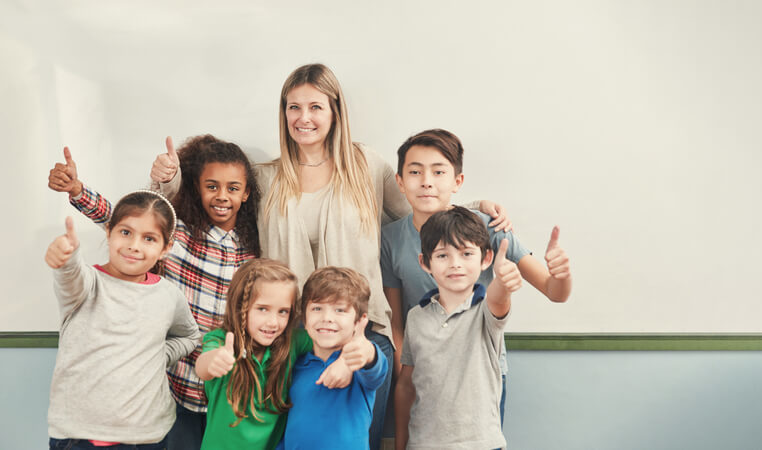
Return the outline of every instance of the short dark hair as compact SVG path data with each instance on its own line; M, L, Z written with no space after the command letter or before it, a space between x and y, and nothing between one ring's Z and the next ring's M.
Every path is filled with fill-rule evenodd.
M452 133L443 129L429 129L416 134L410 137L402 144L398 150L398 163L397 174L402 176L406 155L409 149L414 146L422 146L436 148L453 166L455 171L455 175L459 175L462 171L464 150L460 139Z
M306 305L310 302L323 303L343 300L348 302L356 311L356 321L360 319L362 315L367 313L370 294L370 289L367 279L361 274L351 268L328 266L316 270L309 277L305 283L299 309L301 314L306 314Z
M489 234L483 221L473 212L463 207L455 206L448 210L435 213L424 223L420 230L421 246L421 252L423 256L423 262L426 267L430 267L432 253L440 242L458 248L464 247L467 242L479 247L482 253L481 257L483 262L490 247Z

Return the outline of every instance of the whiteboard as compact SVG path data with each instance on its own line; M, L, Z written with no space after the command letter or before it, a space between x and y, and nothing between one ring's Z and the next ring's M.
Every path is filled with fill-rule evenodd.
M527 285L515 295L508 332L673 333L761 332L762 169L762 4L758 2L674 1L446 1L214 2L86 1L82 2L3 1L0 5L0 129L6 197L0 331L57 330L58 318L50 271L42 259L46 247L62 230L65 215L75 216L87 263L105 263L104 232L77 214L64 197L47 189L47 173L70 145L82 179L113 200L148 183L150 166L168 134L177 141L206 132L237 143L258 161L278 155L277 106L282 82L296 66L319 61L333 68L347 96L353 140L367 144L396 166L396 149L411 133L439 126L460 135L465 147L465 183L455 202L486 198L505 204L520 240L542 258L552 226L561 226L560 242L572 258L574 289L568 304L552 304Z

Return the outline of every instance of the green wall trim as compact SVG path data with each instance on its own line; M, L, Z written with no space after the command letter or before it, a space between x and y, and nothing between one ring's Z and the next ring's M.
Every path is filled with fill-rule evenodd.
M515 351L527 350L534 351L762 351L762 334L594 334L562 333L506 333L506 343L508 350ZM0 348L56 348L58 344L58 332L0 332Z

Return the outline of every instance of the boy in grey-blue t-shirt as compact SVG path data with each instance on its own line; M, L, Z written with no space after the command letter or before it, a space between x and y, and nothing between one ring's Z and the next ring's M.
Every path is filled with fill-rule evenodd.
M464 180L462 169L464 149L458 137L445 130L435 129L421 132L407 139L398 150L398 164L396 178L401 191L405 195L413 210L411 215L384 226L381 233L381 254L380 258L384 290L392 310L392 328L395 347L401 349L408 310L420 300L423 294L434 287L433 278L419 266L420 239L418 230L434 213L449 209L451 195L458 191ZM558 227L554 228L545 254L546 266L537 261L512 233L498 232L488 226L491 250L497 252L500 241L505 237L510 241L506 257L517 264L522 277L554 302L565 302L571 291L571 279L568 256L558 244ZM486 286L492 280L492 266L481 272L479 282ZM394 371L398 374L401 367L399 350L394 354ZM503 375L507 369L503 350L502 363ZM480 215L486 225L489 221L488 216Z

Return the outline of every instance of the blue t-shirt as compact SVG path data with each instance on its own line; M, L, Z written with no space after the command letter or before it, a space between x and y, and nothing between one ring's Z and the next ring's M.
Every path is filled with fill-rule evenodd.
M412 214L382 227L381 236L380 262L384 287L401 289L403 312L403 325L410 309L419 303L426 293L437 287L433 277L421 268L418 261L418 256L421 252L421 244L419 231L413 226ZM509 241L509 247L505 257L515 263L530 253L511 232L497 232L487 224L492 220L489 216L478 211L472 211L482 219L487 227L493 252L497 252L503 238L508 237ZM487 287L493 278L492 265L482 272L477 282Z
M377 346L373 344L376 351L376 360L372 366L355 371L350 385L341 389L330 389L315 383L325 369L339 357L341 351L336 351L324 362L311 351L298 359L293 370L293 381L289 391L292 407L288 413L285 435L277 449L369 449L369 431L377 388L384 382L388 369L387 359Z

